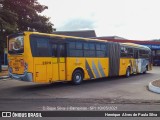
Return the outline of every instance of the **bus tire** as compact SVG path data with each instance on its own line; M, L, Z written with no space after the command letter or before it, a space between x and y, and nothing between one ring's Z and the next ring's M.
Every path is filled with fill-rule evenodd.
M126 71L126 77L130 77L131 74L129 66Z
M144 69L143 74L146 74L147 70L148 70L148 66L146 66L145 71Z
M72 75L72 83L76 85L82 84L81 83L83 80L84 75L82 71L78 69L74 71Z

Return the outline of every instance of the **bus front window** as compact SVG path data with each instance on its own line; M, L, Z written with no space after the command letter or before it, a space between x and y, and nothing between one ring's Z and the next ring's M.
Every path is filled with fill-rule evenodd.
M24 51L24 40L23 36L19 36L9 39L8 50L9 53L12 54L23 53Z

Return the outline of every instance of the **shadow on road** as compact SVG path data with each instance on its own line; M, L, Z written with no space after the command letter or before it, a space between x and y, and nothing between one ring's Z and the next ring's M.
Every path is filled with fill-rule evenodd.
M114 84L113 80L114 81L116 81L116 84L124 82L123 83L131 82L133 79L134 83L136 80L137 82L141 81L141 78L142 80L145 75L145 77L153 75L154 74L148 73L145 74L133 75L128 78L124 77L125 76L119 77L102 78L93 80L89 80L83 81L83 83L79 85L73 85L69 82L62 82L47 84L36 84L34 83L30 85L29 83L29 85L15 86L11 88L8 89L10 89L17 90L14 92L19 91L17 92L29 91L27 92L38 91L47 90L49 89L56 90L60 88L63 89L76 87L74 88L78 89L82 87L86 87L91 86L89 87L93 86L93 88L96 84L96 86L100 86L102 84ZM14 89L15 88L17 89Z

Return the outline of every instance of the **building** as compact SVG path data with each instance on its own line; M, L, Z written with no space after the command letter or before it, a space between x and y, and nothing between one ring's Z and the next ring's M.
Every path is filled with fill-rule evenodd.
M88 38L92 37L96 37L96 34L94 30L82 30L78 31L57 31L53 32L53 34L64 35L70 36L83 37Z

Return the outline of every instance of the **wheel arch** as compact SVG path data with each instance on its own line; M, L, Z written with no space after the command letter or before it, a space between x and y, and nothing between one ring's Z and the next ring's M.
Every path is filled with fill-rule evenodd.
M78 67L74 69L72 73L73 76L73 73L77 70L78 70L82 71L83 75L84 78L85 74L83 73L85 73L83 68L82 67Z

